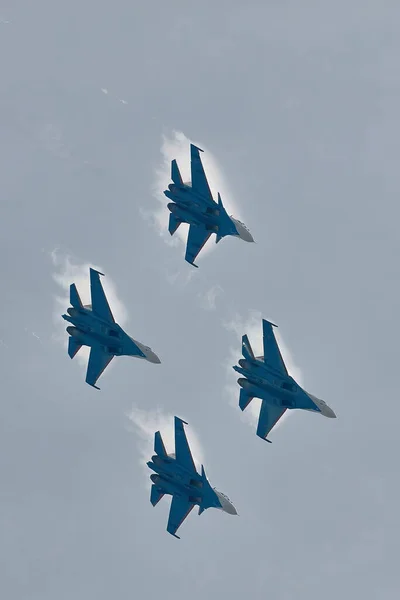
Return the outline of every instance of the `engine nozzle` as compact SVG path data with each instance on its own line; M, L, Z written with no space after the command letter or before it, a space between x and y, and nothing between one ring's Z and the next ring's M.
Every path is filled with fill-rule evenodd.
M171 202L167 204L167 206L168 210L172 213L175 213L177 209L177 205L175 203Z
M79 334L79 332L77 328L72 326L68 326L66 329L67 333L73 337L77 337Z
M154 474L150 475L150 477L151 481L155 484L159 484L158 483L160 480L161 479L159 475L155 474Z
M240 359L238 362L238 363L240 366L242 368L247 370L250 369L251 365L248 361L244 359Z
M241 387L245 389L249 386L249 383L247 379L245 378L239 378L237 381L237 382L239 385Z

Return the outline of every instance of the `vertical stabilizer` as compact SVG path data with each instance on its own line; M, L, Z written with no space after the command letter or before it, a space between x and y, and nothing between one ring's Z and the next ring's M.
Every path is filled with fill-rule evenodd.
M245 359L253 361L255 360L255 357L250 343L247 335L243 335L242 338L242 353Z
M171 163L171 178L173 182L177 185L183 185L183 181L177 163L178 162L174 159Z
M167 456L167 454L160 431L157 431L155 434L154 445L154 449L155 453L159 456Z
M70 304L75 308L83 308L83 305L78 292L75 284L71 284L70 287Z

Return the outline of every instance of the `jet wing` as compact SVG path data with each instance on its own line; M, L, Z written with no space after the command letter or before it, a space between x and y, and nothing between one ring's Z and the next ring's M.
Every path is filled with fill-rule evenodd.
M273 330L273 324L263 318L263 337L264 359L264 363L280 373L288 376L289 375L279 349Z
M285 412L288 409L278 406L272 405L263 400L262 402L256 434L267 441L269 442L271 441L266 439L268 434L273 428Z
M100 275L104 275L91 268L90 269L90 284L91 288L92 310L95 313L101 318L107 321L115 323L115 320L111 311L100 280Z
M187 469L187 470L196 472L196 468L193 459L183 426L184 422L186 425L187 423L175 416L175 454L176 462Z
M88 364L86 378L86 382L97 389L101 389L95 385L97 381L106 368L112 360L113 356L104 352L100 347L91 347Z
M190 225L189 230L186 249L185 260L194 266L197 267L194 263L194 261L209 238L212 232L208 230L202 225Z
M172 498L168 522L167 529L168 532L179 539L181 539L176 534L176 532L193 508L194 504L188 501L187 497L174 495Z
M201 149L191 144L190 148L191 152L191 181L192 189L200 195L210 204L215 205L215 202L212 195L204 170L200 157L200 151L203 152Z

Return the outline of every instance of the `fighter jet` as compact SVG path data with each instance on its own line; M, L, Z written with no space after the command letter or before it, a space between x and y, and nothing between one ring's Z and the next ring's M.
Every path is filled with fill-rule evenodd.
M152 483L150 501L154 507L166 493L172 497L167 529L170 534L179 539L176 532L195 505L199 506L199 515L205 510L212 507L217 508L232 515L237 515L236 509L226 495L212 487L207 479L203 465L201 467L201 475L197 472L183 426L186 422L175 416L175 454L167 454L160 432L155 432L154 448L155 454L147 464L155 473L150 476Z
M252 235L244 224L238 220L228 215L223 205L220 194L218 192L218 203L213 199L199 154L202 150L191 143L191 182L184 183L181 176L176 160L171 162L171 178L173 182L164 193L166 197L172 200L167 206L170 212L169 227L170 235L174 234L182 222L190 224L186 249L185 260L195 267L194 261L212 233L216 233L216 243L228 235L237 237L248 242L254 242Z
M154 352L148 347L128 336L124 331L115 321L103 289L100 279L101 273L90 267L91 305L83 305L75 284L70 284L70 304L72 305L62 317L73 325L65 328L69 335L68 353L72 360L83 345L91 347L86 377L86 383L97 389L96 382L114 356L126 355L141 358L157 364L161 362Z
M255 357L249 341L247 335L242 336L242 353L245 358L238 361L239 366L234 366L233 370L245 376L238 379L238 383L241 387L239 401L239 405L242 411L246 408L254 397L260 398L262 402L256 435L271 443L267 436L287 409L300 409L317 412L328 418L335 418L336 416L333 410L322 400L302 389L288 373L272 329L277 326L263 319L263 340L264 356Z

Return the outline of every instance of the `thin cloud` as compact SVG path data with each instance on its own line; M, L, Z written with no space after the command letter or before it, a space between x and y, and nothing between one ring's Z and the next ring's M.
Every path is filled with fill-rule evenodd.
M255 356L263 356L263 348L262 321L263 316L261 312L253 310L249 312L246 317L237 314L229 321L223 324L226 329L233 332L237 338L237 344L230 348L229 355L227 362L227 375L228 381L226 385L226 392L231 403L239 413L243 414L243 419L253 427L257 425L261 406L261 400L255 397L245 411L241 412L238 406L239 393L240 389L237 383L237 374L233 371L232 366L236 364L241 355L241 336L247 333ZM302 373L299 367L295 363L287 346L283 341L279 330L275 328L274 332L285 364L290 375L302 386ZM287 417L290 411L286 411L285 415L279 420L276 426L277 429Z
M67 349L68 343L68 335L65 330L68 324L62 319L61 315L65 313L70 304L69 299L69 292L70 284L75 283L82 301L84 305L91 304L90 287L89 268L91 267L101 272L105 272L99 267L91 263L84 263L74 262L69 255L61 252L57 248L51 252L51 259L55 270L52 275L53 279L59 285L59 293L54 296L54 306L53 319L55 324L56 330L54 337L60 343ZM127 311L123 304L119 299L117 295L115 286L108 276L101 279L103 287L116 321L122 326L127 321ZM90 349L84 345L73 360L77 360L86 367Z
M240 218L237 207L233 200L232 195L229 191L221 170L216 160L203 144L194 141L185 136L183 132L173 131L171 135L162 137L161 151L162 159L155 171L155 178L152 191L159 204L154 211L148 212L142 209L141 214L146 218L150 218L155 225L157 230L166 242L171 245L186 244L188 229L188 224L182 224L172 238L168 232L169 212L166 205L168 201L163 192L171 181L171 160L176 159L184 182L190 182L191 178L190 167L190 142L204 149L201 158L214 200L219 192L229 215L233 212L236 217ZM215 246L215 236L211 236L202 250L202 257Z
M151 473L146 464L154 453L154 435L156 431L160 431L162 436L167 453L170 454L175 452L174 419L174 415L165 413L160 409L147 411L133 406L130 412L127 416L134 426L134 432L138 434L139 438L139 447L141 456L140 463L145 469L147 478ZM195 432L189 423L185 428L188 441L197 470L200 470L204 455L202 447Z
M201 307L207 310L216 310L216 301L219 296L223 293L223 288L218 285L214 285L204 294L199 294L200 302Z

